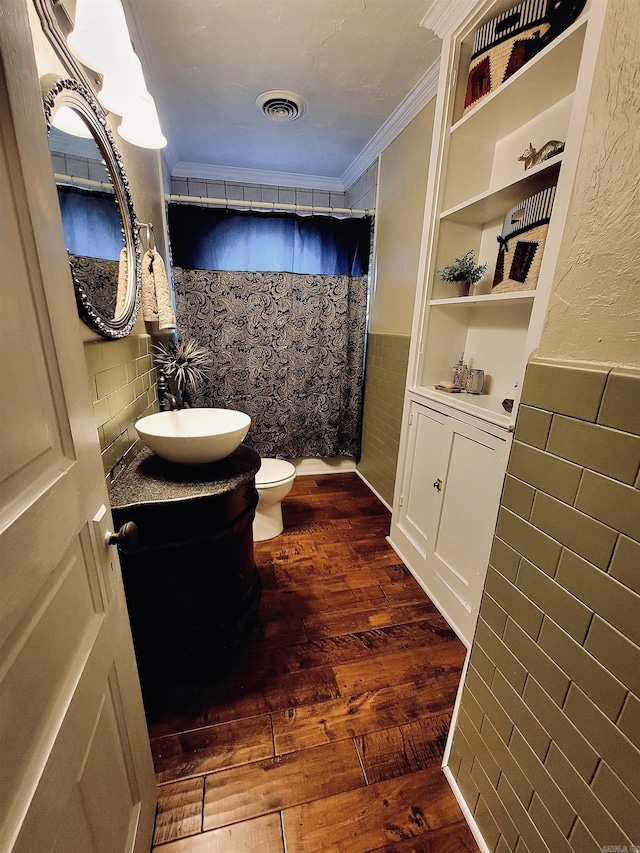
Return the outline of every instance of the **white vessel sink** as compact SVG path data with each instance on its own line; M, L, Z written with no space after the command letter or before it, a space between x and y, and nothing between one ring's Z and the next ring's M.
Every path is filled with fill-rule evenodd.
M244 413L232 409L210 408L193 408L174 411L162 412L142 417L135 425L139 436L152 451L168 461L185 464L204 464L217 461L231 454L239 445L245 437L251 423L251 418Z

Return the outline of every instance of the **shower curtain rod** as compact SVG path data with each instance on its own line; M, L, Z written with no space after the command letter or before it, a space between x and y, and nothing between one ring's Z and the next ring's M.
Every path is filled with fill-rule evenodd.
M84 178L76 176L72 176L55 173L54 177L57 184L74 187L92 189L99 189L114 194L114 188L111 183Z
M165 200L171 202L188 203L203 206L208 205L212 206L248 210L279 211L289 211L293 212L302 211L340 216L347 218L351 216L355 217L374 216L376 211L369 209L343 208L256 201L188 196L165 194ZM97 189L113 193L113 185L107 182L98 181L77 176L71 176L55 173L55 179L57 183L78 188Z
M284 212L289 211L293 212L306 211L312 213L322 213L347 218L351 216L360 218L366 216L374 216L375 211L368 209L344 208L329 207L269 202L188 196L169 194L165 194L165 201L174 202L203 206L212 206L224 208L231 208L245 210L259 210L267 212Z

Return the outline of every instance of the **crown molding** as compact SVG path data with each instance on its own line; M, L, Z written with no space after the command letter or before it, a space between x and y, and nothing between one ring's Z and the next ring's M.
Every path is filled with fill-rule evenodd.
M160 151L164 168L165 168L169 175L173 175L175 166L178 162L178 157L176 149L171 137L171 126L169 122L168 125L165 129L166 131L164 135L168 139L167 146Z
M229 182L255 184L335 192L344 192L344 185L340 179L326 176L322 176L224 166L219 166L178 161L174 166L172 172L173 177L177 177Z
M440 59L438 58L430 67L420 80L357 156L342 176L342 182L346 189L350 188L361 175L375 162L378 157L436 95L439 75Z
M441 39L453 32L456 28L465 18L468 12L477 4L478 0L442 0L432 0L432 5L425 14L420 25L425 28L431 30Z

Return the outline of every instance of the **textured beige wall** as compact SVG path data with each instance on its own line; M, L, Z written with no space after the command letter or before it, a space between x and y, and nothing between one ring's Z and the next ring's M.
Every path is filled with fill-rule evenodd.
M156 380L151 350L152 340L149 334L158 330L145 323L141 312L131 335L121 340L103 340L89 330L84 334L87 368L107 486L127 467L141 447L134 425L137 418L158 410ZM167 259L165 216L159 152L136 147L120 139L112 128L113 133L124 163L138 221L153 224L158 251ZM142 253L147 250L146 229L141 230Z
M640 72L640 3L636 0L612 0L607 11L576 180L542 338L537 355L543 357L577 359L632 366L640 364L640 166L639 158Z
M370 315L370 331L377 334L410 335L412 322L422 230L425 198L435 107L433 99L381 154L378 191L375 264Z
M142 446L134 426L136 419L158 410L156 380L151 349L152 339L149 335L157 332L157 324L148 325L144 322L141 311L132 333L126 339L114 341L94 340L85 342L85 354L106 480L108 487L130 463ZM165 213L160 156L159 152L134 146L119 137L116 128L118 121L109 116L112 132L123 160L129 183L137 218L141 222L153 224L157 250L167 259L167 247ZM142 253L148 249L145 229L140 231Z
M375 246L372 282L364 398L362 452L357 468L361 475L390 506L393 500L410 339L422 229L429 157L435 106L432 100L381 155L378 173ZM372 181L373 171L371 166L368 181L361 180L363 190Z
M107 485L109 486L130 463L142 446L134 426L136 419L158 410L156 380L151 349L152 341L150 334L158 334L157 323L149 324L144 322L141 311L132 334L122 341L94 341L85 343L85 353ZM121 139L113 126L112 131L123 160L130 187L137 218L141 222L153 224L157 249L168 263L164 196L159 152L134 146ZM146 237L146 229L140 229L141 247L143 253L149 248Z

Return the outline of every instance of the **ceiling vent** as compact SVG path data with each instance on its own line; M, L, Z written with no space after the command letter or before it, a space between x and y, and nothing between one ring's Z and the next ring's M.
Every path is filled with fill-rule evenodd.
M256 100L256 107L268 118L273 121L280 122L290 122L300 117L306 112L307 106L305 101L298 95L287 91L277 90L273 90L262 93Z

